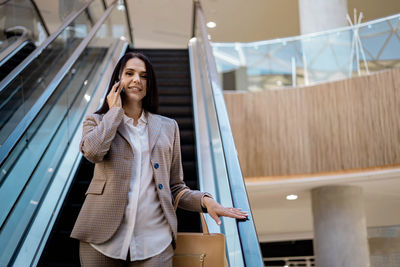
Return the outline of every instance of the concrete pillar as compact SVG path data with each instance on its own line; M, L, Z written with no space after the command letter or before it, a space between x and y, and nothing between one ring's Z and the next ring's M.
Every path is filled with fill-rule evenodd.
M367 232L363 197L361 188L354 186L327 186L312 189L312 205L314 229L314 252L316 256L316 266L325 267L369 267L370 265Z
M348 31L336 35L331 34L319 35L315 37L304 39L302 42L304 74L305 85L321 82L325 82L330 80L345 79L352 76L349 70L352 68L351 53L352 32ZM346 17L347 11L347 0L299 0L299 13L301 34L305 34L329 30L340 27L347 26L347 21Z
M347 0L299 0L299 13L301 34L313 33L314 32L323 31L335 28L342 27L347 25L346 14L348 13L347 8Z

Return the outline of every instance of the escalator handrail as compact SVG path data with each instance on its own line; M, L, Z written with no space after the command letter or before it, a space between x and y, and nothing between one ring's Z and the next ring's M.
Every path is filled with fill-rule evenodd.
M81 42L66 62L61 68L56 75L52 80L49 85L40 97L26 114L22 120L20 121L15 129L0 148L0 167L4 162L10 153L28 129L29 127L38 115L42 108L43 108L65 76L66 76L92 39L108 17L115 6L117 0L115 0L108 8L101 17L96 23L86 37Z
M69 25L95 0L90 0L82 6L77 12L69 15L64 22L57 31L52 34L37 48L26 58L3 79L0 83L0 93L6 88L8 84L16 78L29 64L39 56Z
M222 90L218 76L216 65L208 35L206 24L201 6L199 2L195 0L194 7L196 10L196 16L199 21L199 25L194 25L199 28L201 36L203 41L205 53L205 60L210 81L214 98L215 108L217 115L223 151L226 167L228 174L232 200L235 207L239 207L244 210L248 211L249 216L247 221L238 221L237 225L242 253L245 266L263 266L262 256L256 231L253 218L251 212L243 177L240 166L230 125Z
M18 39L7 46L0 54L0 66L2 66L8 59L19 51L28 40L29 42L29 32L26 28L22 27L19 27L17 28L22 30L22 34L19 36L18 35Z

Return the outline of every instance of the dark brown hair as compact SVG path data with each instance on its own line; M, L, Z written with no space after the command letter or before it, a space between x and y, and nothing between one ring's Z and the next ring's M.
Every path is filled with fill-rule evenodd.
M112 74L106 95L108 95L114 84L119 81L119 77L121 76L125 66L128 60L134 58L138 58L142 60L145 64L146 71L147 75L147 82L146 95L142 101L142 106L144 110L153 113L158 114L158 91L154 69L150 61L144 54L130 52L123 55L116 65ZM103 114L107 112L109 108L106 98L105 98L101 107L94 113L99 114ZM121 91L121 99L123 105L125 98L125 94Z

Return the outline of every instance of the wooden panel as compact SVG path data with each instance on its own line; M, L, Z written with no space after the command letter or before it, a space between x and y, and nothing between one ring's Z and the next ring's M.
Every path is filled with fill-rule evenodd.
M400 164L400 68L367 76L360 77L308 87L271 91L234 93L225 93L226 103L244 177L254 177L287 175L337 171Z

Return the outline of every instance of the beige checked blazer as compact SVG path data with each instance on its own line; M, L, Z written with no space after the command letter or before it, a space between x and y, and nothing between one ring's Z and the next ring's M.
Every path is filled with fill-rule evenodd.
M81 151L87 159L95 164L94 175L87 191L85 200L74 226L71 237L88 243L99 244L106 242L114 235L122 221L128 200L129 187L132 171L133 152L131 148L129 135L123 122L123 116L124 112L122 108L113 107L106 114L100 115L95 114L87 116L83 123L83 134L80 146ZM177 235L177 220L173 205L173 200L178 193L187 187L183 181L183 173L181 161L181 155L179 131L176 121L165 117L147 112L150 152L151 150L151 162L155 183L163 212L170 226L175 240ZM191 190L182 196L178 206L184 209L201 212L201 198L207 193Z

